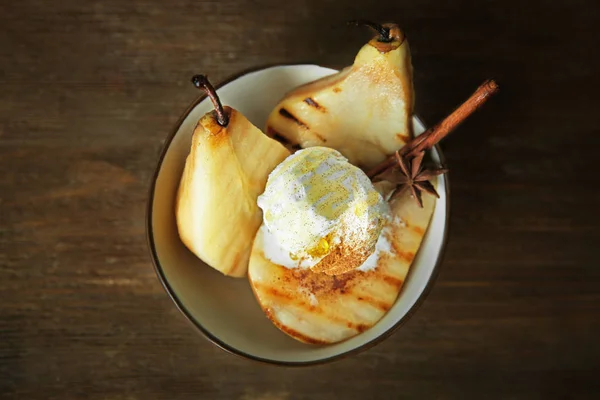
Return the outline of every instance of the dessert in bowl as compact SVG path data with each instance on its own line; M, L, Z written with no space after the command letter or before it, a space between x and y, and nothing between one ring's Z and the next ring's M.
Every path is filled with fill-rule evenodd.
M165 145L152 185L148 211L148 238L157 273L177 306L202 333L222 348L248 358L287 365L307 364L330 360L363 349L385 337L411 314L431 285L441 258L447 230L448 184L446 175L432 175L428 181L440 197L421 194L402 177L402 166L394 167L396 179L384 165L397 143L381 144L376 134L354 146L338 138L328 125L333 119L309 113L329 110L336 115L335 88L346 90L344 83L364 67L361 63L360 68L338 71L313 65L278 66L247 73L219 87L218 96L225 108L204 98L192 104ZM397 110L407 123L390 123L394 142L417 143L411 137L425 131L421 123L412 116L412 83L403 87L387 118ZM330 171L329 191L318 187L327 180L327 173L312 174L321 168ZM436 148L430 148L431 163L441 164L441 155ZM358 135L358 123L346 125L349 139ZM349 227L360 233L354 240L346 240ZM312 94L300 99L308 108L292 100L301 92ZM413 156L407 167L421 171ZM387 124L376 122L385 137ZM279 116L294 122L288 128ZM301 191L305 198L291 201ZM266 136L256 127L266 127ZM331 201L336 196L345 201ZM366 156L357 150L364 147Z

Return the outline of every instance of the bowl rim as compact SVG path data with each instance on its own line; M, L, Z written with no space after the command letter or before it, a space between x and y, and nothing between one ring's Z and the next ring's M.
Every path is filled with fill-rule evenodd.
M439 274L447 248L450 214L450 189L449 174L445 173L445 187L446 201L445 228L440 249L436 263L425 287L416 300L403 317L383 333L370 341L350 350L328 357L307 361L283 361L260 357L242 351L224 342L214 335L191 315L170 285L165 275L156 251L152 224L154 199L156 184L164 159L174 138L185 119L194 108L208 96L204 94L196 98L184 111L163 143L154 171L151 177L146 206L146 239L152 262L159 281L170 298L188 322L192 324L203 337L224 351L242 358L265 364L288 367L302 367L325 364L364 352L387 339L409 320L421 306L430 293ZM233 81L251 73L279 67L298 66L329 68L314 63L275 63L247 69L230 76L214 87L218 89ZM441 162L445 165L445 158L439 146L435 147ZM428 126L414 113L412 118L416 118L424 127Z

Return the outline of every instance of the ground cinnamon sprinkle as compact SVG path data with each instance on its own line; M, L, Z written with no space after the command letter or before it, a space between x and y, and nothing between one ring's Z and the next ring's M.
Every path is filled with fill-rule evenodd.
M316 273L324 273L328 275L339 275L347 273L361 266L373 252L376 244L369 241L370 237L364 230L352 231L347 229L342 232L341 238L342 242L337 246L317 264L310 269ZM377 230L377 224L371 224L366 232Z
M306 289L319 298L329 295L334 295L338 293L344 293L353 287L356 279L362 279L359 275L364 274L359 271L352 271L345 274L334 276L323 274L315 273L309 270L299 269L288 269L283 275L285 284L296 280L298 286Z

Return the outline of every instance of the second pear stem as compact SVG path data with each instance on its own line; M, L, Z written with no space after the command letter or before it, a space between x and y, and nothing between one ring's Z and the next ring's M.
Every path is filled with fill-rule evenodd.
M348 22L348 24L359 26L367 26L371 28L376 31L380 35L379 40L382 42L390 42L393 40L390 36L390 29L383 26L383 25L366 20L353 20Z
M191 81L195 87L203 89L212 102L216 112L217 116L217 121L221 126L226 127L229 122L229 117L225 111L222 105L214 87L212 85L206 76L200 74L192 77Z
M402 156L410 157L431 148L451 132L459 125L470 115L483 105L491 96L497 92L499 88L497 84L494 80L487 80L462 104L442 121L407 143L398 153ZM396 164L396 158L392 155L380 164L367 173L371 179L388 169Z

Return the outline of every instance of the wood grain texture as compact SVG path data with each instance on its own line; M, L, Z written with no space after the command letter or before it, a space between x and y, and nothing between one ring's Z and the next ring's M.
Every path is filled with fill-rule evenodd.
M405 398L591 399L599 397L600 335L600 194L595 153L600 146L598 115L600 108L600 7L596 0L556 1L421 1L387 2L330 0L209 2L140 0L58 1L27 0L0 2L0 399L238 399L243 400ZM413 52L417 111L430 125L443 117L487 78L496 78L502 92L441 144L451 169L452 197L451 235L441 275L427 302L405 326L384 343L356 357L320 367L289 370L257 364L224 353L200 337L179 314L157 281L147 253L144 232L144 211L147 189L161 144L183 110L197 94L188 82L192 73L207 73L215 83L245 69L271 63L309 61L332 67L348 65L369 34L343 25L345 20L360 18L395 21L405 28Z

